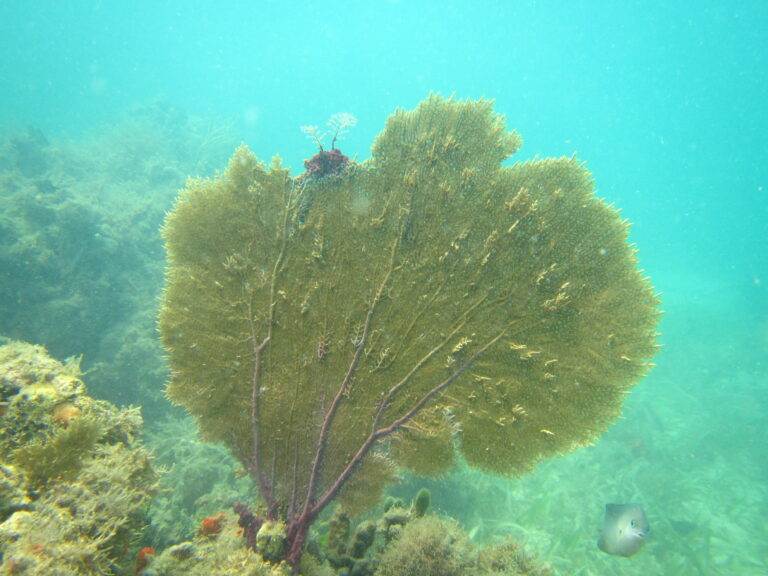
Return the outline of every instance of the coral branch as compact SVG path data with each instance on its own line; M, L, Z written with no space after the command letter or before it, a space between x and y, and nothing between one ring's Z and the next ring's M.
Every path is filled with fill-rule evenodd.
M349 386L357 368L369 334L371 322L375 308L382 296L392 274L395 270L394 262L400 238L393 243L388 269L373 298L366 315L362 333L356 344L354 354L346 373L325 415L318 438L315 454L312 464L304 508L302 515L306 515L312 506L329 430L338 407Z
M292 204L292 198L295 188L291 187L291 193L286 202L282 230L282 237L281 248L274 265L270 285L270 294L269 313L267 323L267 335L258 344L250 294L247 300L248 313L253 349L253 367L251 393L252 456L250 466L252 476L259 487L268 509L268 517L272 519L276 518L278 505L272 490L273 479L267 482L261 462L259 410L261 390L261 360L263 352L271 340L273 331L276 301L275 296L277 276L281 269L287 243L288 225Z
M488 342L473 355L460 369L456 371L448 378L433 388L422 397L406 414L394 421L387 427L379 429L376 433L379 437L387 436L398 429L410 420L433 398L451 384L474 363L477 358L500 339L506 333L505 329Z
M485 351L506 334L506 330L495 336L469 358L461 367L456 370L447 378L432 388L402 416L385 427L372 431L333 484L327 489L310 510L309 515L310 520L316 517L324 508L338 493L350 476L361 463L370 450L377 441L392 434L418 414L428 402L458 379Z
M255 334L253 342L254 348L254 365L252 377L251 412L252 444L252 454L250 466L251 475L257 483L271 513L275 509L276 505L272 492L271 486L267 481L262 469L260 461L259 432L260 428L259 423L259 407L260 387L261 365L261 354L269 341L269 337L265 338L260 344L256 345Z
M403 379L389 389L385 396L380 402L372 424L372 432L378 428L381 417L398 391L406 385L420 368L424 366L435 354L445 347L460 330L464 327L472 312L484 302L487 297L484 296L464 313L462 319L455 327L442 341L419 360L416 364L406 375Z

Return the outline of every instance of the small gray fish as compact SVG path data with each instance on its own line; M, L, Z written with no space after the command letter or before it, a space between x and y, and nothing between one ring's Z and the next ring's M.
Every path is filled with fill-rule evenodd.
M599 549L609 554L627 557L632 556L642 547L650 530L649 524L642 507L638 504L606 504L602 533L598 541Z

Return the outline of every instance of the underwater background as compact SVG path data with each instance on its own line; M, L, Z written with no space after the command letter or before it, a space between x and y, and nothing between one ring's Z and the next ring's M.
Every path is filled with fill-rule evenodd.
M716 574L768 575L768 136L768 4L761 2L116 2L6 2L0 9L0 336L44 344L56 359L80 354L90 394L116 403L142 405L148 443L170 470L152 515L155 544L176 542L200 520L249 490L222 448L198 443L194 426L162 397L167 371L154 326L164 264L159 228L185 178L220 171L236 146L245 141L262 160L279 154L295 175L315 150L299 127L323 122L335 112L351 112L359 121L342 142L344 152L362 161L368 157L370 143L394 108L412 108L431 92L463 98L488 97L525 142L513 159L577 155L595 176L598 195L618 207L632 225L630 237L662 301L661 348L655 367L626 399L622 418L593 446L540 464L532 474L510 481L463 469L439 479L404 478L391 492L409 498L422 486L430 488L434 508L457 519L477 542L511 533L562 575ZM607 502L642 502L653 531L643 551L628 559L605 555L595 545Z

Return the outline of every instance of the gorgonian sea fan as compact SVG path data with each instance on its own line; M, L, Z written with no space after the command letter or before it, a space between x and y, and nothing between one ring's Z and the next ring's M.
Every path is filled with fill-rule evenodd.
M287 522L288 559L296 565L309 525L328 503L339 497L360 508L375 502L398 464L426 474L446 470L458 449L470 465L501 474L522 473L542 459L594 441L617 416L627 391L645 373L656 348L657 300L627 241L628 224L594 194L590 173L573 158L546 159L501 166L522 144L518 134L508 132L489 101L457 101L431 96L412 112L396 111L375 143L371 160L348 166L332 178L292 178L277 160L267 169L245 146L236 151L225 173L213 179L190 180L164 225L168 264L159 328L173 369L167 395L194 415L205 438L225 443L243 463L259 487L269 517Z

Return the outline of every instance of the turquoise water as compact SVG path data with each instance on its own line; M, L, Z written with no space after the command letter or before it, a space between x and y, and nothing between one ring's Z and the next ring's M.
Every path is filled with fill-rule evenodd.
M241 140L265 160L279 153L296 175L313 150L299 127L323 122L334 112L349 111L359 119L343 143L344 152L362 161L393 108L411 108L431 92L463 98L488 97L525 140L517 159L576 154L594 174L599 195L617 206L632 224L631 239L662 300L661 349L652 372L627 399L622 419L594 446L543 464L531 475L513 482L462 471L430 484L436 507L458 518L478 541L509 531L563 574L649 574L768 575L768 243L768 7L765 3L573 2L208 2L7 2L0 4L0 136L26 141L31 177L50 183L67 199L46 212L24 207L16 190L0 189L5 217L27 218L25 253L35 263L43 244L67 261L59 270L48 259L33 275L25 258L5 252L0 260L0 334L46 344L56 356L84 353L93 393L118 402L138 402L159 421L168 411L160 390L165 375L151 320L162 279L162 250L156 229L186 175L213 173ZM642 501L653 529L648 545L630 560L604 555L594 546L605 502ZM80 207L70 214L82 236L55 237L46 218L74 202ZM13 245L12 227L0 227L0 246ZM56 277L55 287L40 291L39 281Z

